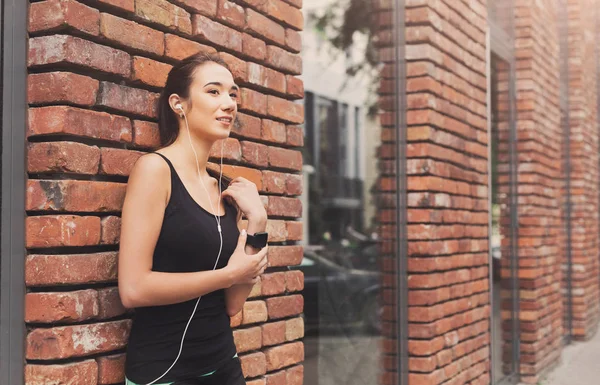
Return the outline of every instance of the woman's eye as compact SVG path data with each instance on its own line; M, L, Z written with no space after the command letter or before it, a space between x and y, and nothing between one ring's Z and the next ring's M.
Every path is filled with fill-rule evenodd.
M237 97L237 94L236 93L232 93L231 95L230 93L230 97L234 99L238 98Z
M218 95L219 91L217 90L209 90L208 92L215 95Z

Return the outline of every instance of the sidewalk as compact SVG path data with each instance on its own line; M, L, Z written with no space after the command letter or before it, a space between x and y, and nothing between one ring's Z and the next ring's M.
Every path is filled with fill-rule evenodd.
M600 367L599 363L600 357L600 329L590 341L582 342L574 342L565 348L562 355L562 361L546 378L539 383L542 385L596 385L600 384Z

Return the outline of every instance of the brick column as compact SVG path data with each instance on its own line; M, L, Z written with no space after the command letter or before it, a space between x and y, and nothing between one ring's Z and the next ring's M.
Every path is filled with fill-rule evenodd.
M407 117L408 131L408 216L409 356L410 384L489 384L490 327L488 245L488 163L486 49L487 10L485 1L436 1L412 0L406 2Z
M595 41L597 2L592 0L568 0L569 64L569 101L571 169L572 219L572 288L573 336L577 339L587 339L596 331L599 315L599 293L598 204L598 149L597 90L597 77Z
M116 284L120 214L128 173L138 157L158 145L155 101L173 63L197 51L217 53L230 64L241 91L239 126L226 142L226 173L231 176L243 175L257 184L270 217L270 263L276 269L265 275L240 314L232 318L235 339L249 385L303 383L303 323L299 315L303 309L303 274L285 271L284 267L302 261L302 248L295 243L302 238L300 194L302 158L298 149L302 144L303 106L293 101L303 98L299 31L304 26L300 0L241 1L133 0L49 0L30 2L28 100L29 104L27 213L26 318L30 330L26 338L26 383L65 382L89 385L122 383L125 345L131 323L130 314L120 304Z
M559 98L560 59L559 48L558 2L552 1L542 5L534 1L516 1L515 6L515 41L517 105L519 249L520 323L521 360L520 365L521 381L528 383L537 383L542 372L559 359L562 348L562 330L561 269L563 230L561 218L562 160L562 131Z

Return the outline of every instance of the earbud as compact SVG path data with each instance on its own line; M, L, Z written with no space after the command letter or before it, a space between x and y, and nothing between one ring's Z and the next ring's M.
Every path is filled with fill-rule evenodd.
M174 107L177 109L183 111L183 109L181 105L182 104L178 104Z

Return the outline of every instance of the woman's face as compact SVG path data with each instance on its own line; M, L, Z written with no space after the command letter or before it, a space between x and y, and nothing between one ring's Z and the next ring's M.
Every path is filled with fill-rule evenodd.
M202 65L196 69L190 91L190 97L184 106L191 134L213 141L228 137L236 117L239 88L234 82L232 74L224 67L216 63L209 62Z

